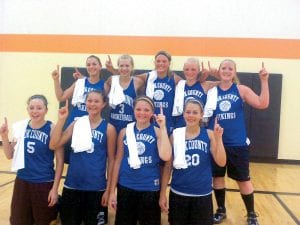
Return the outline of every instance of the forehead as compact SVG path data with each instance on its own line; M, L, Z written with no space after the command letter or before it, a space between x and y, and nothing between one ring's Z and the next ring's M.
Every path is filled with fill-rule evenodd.
M169 59L164 55L159 55L154 59L156 60L160 60L169 61Z
M131 66L132 63L130 59L120 59L119 61L119 65L122 64L130 64Z
M136 103L135 107L138 108L136 107L143 108L148 108L152 109L152 107L150 103L148 101L144 100L138 100Z
M99 63L97 59L93 57L89 57L89 59L88 57L86 63L95 63L99 64Z
M102 99L102 94L95 92L90 92L87 97L87 99L99 99L97 98Z
M196 63L192 62L187 62L185 63L184 64L184 69L191 68L196 68L197 70L198 66Z
M194 102L189 102L187 103L186 104L185 109L188 110L197 110L202 111L201 106L198 104Z
M224 61L221 65L221 66L234 67L235 67L235 64L233 62L229 61Z
M35 98L30 100L28 105L32 106L35 105L40 105L45 106L44 101L43 100L38 98Z

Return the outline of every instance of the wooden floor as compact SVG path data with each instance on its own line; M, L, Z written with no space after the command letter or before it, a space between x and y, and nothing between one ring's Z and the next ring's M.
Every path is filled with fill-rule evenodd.
M253 163L251 165L251 170L252 180L256 191L255 198L255 203L256 211L258 212L260 225L293 225L300 224L300 165L273 164ZM0 146L0 225L9 225L10 205L15 174L10 172L10 161L6 160ZM227 218L223 225L242 225L246 224L246 211L234 180L226 179L228 191L226 195ZM109 211L109 224L114 224L114 212ZM162 224L167 225L167 214L162 214Z

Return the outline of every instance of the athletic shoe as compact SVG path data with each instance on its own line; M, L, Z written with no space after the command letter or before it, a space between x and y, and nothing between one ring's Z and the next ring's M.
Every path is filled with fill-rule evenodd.
M259 225L257 218L259 216L254 212L250 212L247 216L247 224L250 225Z
M222 223L225 218L226 220L227 215L226 217L226 209L222 207L219 207L216 211L216 212L213 217L213 223L216 224Z

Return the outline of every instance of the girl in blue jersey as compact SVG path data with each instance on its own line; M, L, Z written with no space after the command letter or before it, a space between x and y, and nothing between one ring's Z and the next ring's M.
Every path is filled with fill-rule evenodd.
M193 97L186 100L184 108L184 118L186 123L186 127L177 128L173 132L171 138L174 150L173 159L167 162L164 168L162 178L162 184L160 198L160 205L163 211L168 212L168 207L166 195L166 191L172 170L172 175L169 197L169 221L170 225L213 225L212 190L212 171L211 162L213 158L219 166L224 166L226 162L226 155L222 141L223 128L218 125L216 120L213 131L200 127L203 113L203 107L201 102Z
M70 161L63 190L60 217L63 225L80 225L83 221L85 225L107 224L107 211L108 191L110 183L113 159L114 159L116 139L116 132L113 126L105 121L101 116L101 112L105 105L105 101L104 94L98 91L92 91L87 94L86 102L86 106L88 114L71 123L67 129L63 132L63 126L68 115L68 104L59 110L59 118L56 126L53 132L50 145L54 147L63 145L72 138L72 151L70 155Z
M174 124L172 113L174 98L175 90L175 86L179 80L183 79L182 78L170 70L171 59L171 55L165 51L159 51L155 56L155 70L148 73L142 74L135 76L141 80L146 90L146 95L151 98L154 102L155 109L154 113L159 114L161 106L164 110L164 114L166 117L166 121L168 133L170 134L173 128ZM110 59L106 64L106 68L113 73L116 74L116 70L112 66Z
M45 120L45 116L47 112L47 99L42 95L33 95L28 100L27 105L27 109L30 119L21 121L13 125L13 139L10 144L8 134L8 125L6 117L4 124L0 127L0 131L4 152L8 159L13 159L12 169L17 172L11 205L11 210L10 223L13 225L30 225L34 224L39 225L47 225L56 220L57 214L56 204L58 199L58 189L61 176L63 169L63 152L62 148L55 150L49 147L50 138L53 126L52 122ZM56 166L54 171L54 156L55 154Z
M219 83L212 81L208 81L202 80L204 79L199 80L199 75L200 73L206 77L208 74L208 70L204 68L202 61L201 65L203 69L200 71L200 67L199 60L195 58L188 58L184 64L183 69L185 80L180 80L176 87L176 90L180 87L180 83L184 81L184 99L178 99L177 95L178 95L177 91L175 93L175 97L173 111L173 116L175 116L175 128L181 127L185 126L185 121L183 117L182 111L184 103L186 99L192 97L200 101L204 105L206 104L207 92L209 89L217 85ZM177 99L182 101L176 103ZM181 106L177 109L179 103ZM177 90L182 92L183 90Z
M214 166L213 173L214 178L213 181L214 192L216 197L218 208L214 217L214 223L220 223L226 218L225 197L225 181L224 177L227 169L227 175L236 181L239 187L241 195L247 210L248 216L247 221L249 225L257 225L258 223L254 209L254 191L249 174L249 151L244 116L243 106L244 102L257 109L263 109L269 106L269 94L268 79L269 75L263 64L259 74L261 82L261 91L260 95L255 94L250 88L244 85L236 84L235 80L237 79L236 69L236 65L234 61L227 59L221 63L218 71L220 79L220 83L217 88L217 96L216 109L213 114L210 124L213 124L213 118L217 118L220 125L224 128L223 141L227 156L227 162L226 167L222 167Z
M116 210L115 225L135 225L138 223L141 225L149 224L150 225L159 225L161 222L161 215L159 206L160 174L160 160L166 161L170 159L171 155L171 146L168 138L164 114L161 106L160 114L154 116L154 103L149 97L141 96L134 101L134 111L136 122L128 124L126 128L122 129L119 135L117 152L114 164L109 201L109 205ZM154 126L151 122L153 115L160 128ZM117 194L117 198L118 202L116 201L115 190L118 183Z
M88 114L86 108L85 100L86 96L90 91L95 90L103 91L105 87L104 86L104 81L101 77L100 74L102 67L102 65L100 60L96 55L92 55L87 58L86 63L86 67L89 77L84 77L80 74L78 70L74 73L73 77L81 77L75 81L70 87L65 90L62 90L60 82L59 65L52 73L52 77L54 81L54 85L56 97L59 102L63 102L72 97L72 103L73 107L71 112L66 122L65 127L67 127L75 120L80 117ZM69 161L69 154L71 149L68 142L65 147L65 162L68 163Z
M133 58L129 55L121 55L118 59L119 75L115 75L111 77L109 77L106 83L110 90L109 96L109 100L111 108L110 115L110 123L115 126L117 133L122 129L129 123L134 121L133 102L137 95L141 92L143 88L143 84L142 80L136 77L132 76L133 72L134 65ZM113 79L115 79L119 82L111 88L112 82ZM119 87L122 90L118 90ZM118 87L115 86L118 85Z

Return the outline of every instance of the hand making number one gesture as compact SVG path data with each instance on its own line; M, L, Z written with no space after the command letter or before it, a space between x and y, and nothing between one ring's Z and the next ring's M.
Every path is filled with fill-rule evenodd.
M223 132L224 130L218 123L217 117L216 119L215 117L214 130L214 135L216 139L219 138L223 139L222 138Z
M160 128L165 127L166 123L166 121L165 117L163 113L163 108L164 107L160 106L160 113L158 115L154 115L156 121Z
M4 117L4 122L1 126L0 129L0 135L2 138L5 134L7 136L9 131L8 128L8 124L7 119L8 118Z
M67 98L65 105L64 107L63 105L63 107L59 109L58 114L58 118L61 119L65 119L67 118L69 113L68 106L68 100Z
M267 80L269 76L269 74L267 70L265 68L264 62L262 62L262 67L260 71L259 70L259 75L261 80Z

